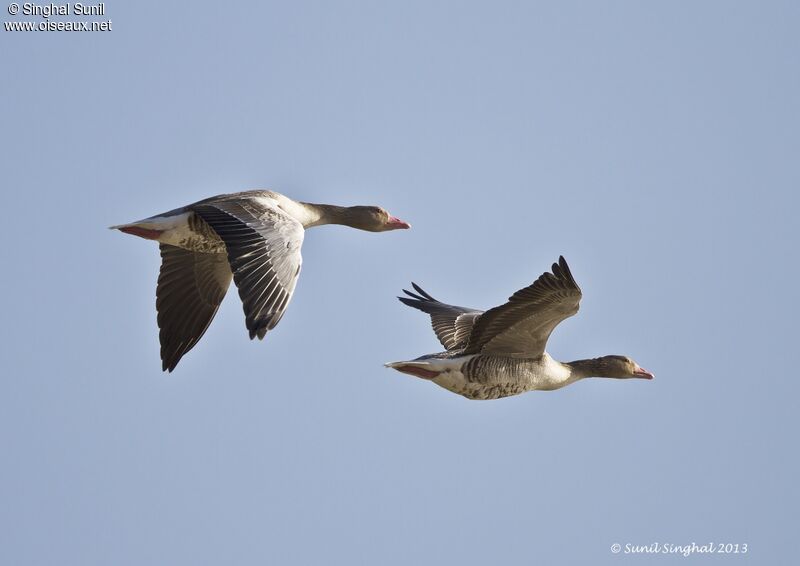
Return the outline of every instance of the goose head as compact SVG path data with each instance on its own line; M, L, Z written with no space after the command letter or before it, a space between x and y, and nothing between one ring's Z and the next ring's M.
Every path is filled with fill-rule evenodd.
M578 377L602 377L622 379L636 378L645 379L653 379L654 375L640 366L630 358L626 356L616 355L609 355L602 357L584 360L578 360L567 364Z
M353 206L345 209L347 218L347 225L362 230L374 232L380 232L399 229L406 229L411 228L409 224L393 216L383 208L376 206Z
M626 356L616 355L610 355L592 360L597 362L598 371L603 372L597 374L598 376L622 379L634 378L649 379L653 379L654 375L640 366L630 358Z

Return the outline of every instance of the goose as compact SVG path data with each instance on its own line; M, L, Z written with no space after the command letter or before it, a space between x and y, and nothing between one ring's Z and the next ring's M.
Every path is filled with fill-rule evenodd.
M403 290L407 296L397 298L403 303L429 314L434 332L446 351L422 356L413 360L387 363L386 367L430 381L446 389L469 399L481 400L502 398L534 390L555 390L587 377L630 378L653 379L654 375L626 356L612 355L563 363L553 359L544 349L552 331L560 322L577 313L582 294L563 256L552 267L552 273L546 272L530 285L514 293L505 304L485 311L446 304L435 299L413 282L414 292Z
M156 292L156 302L162 371L172 372L182 357L197 344L213 319L233 278L243 305L246 326L251 340L257 337L261 339L279 323L292 297L301 267L301 248L306 228L329 224L338 224L373 232L407 229L411 226L378 206L358 206L344 207L295 201L279 193L266 190L253 190L216 196L136 222L113 226L109 228L160 243L161 265Z

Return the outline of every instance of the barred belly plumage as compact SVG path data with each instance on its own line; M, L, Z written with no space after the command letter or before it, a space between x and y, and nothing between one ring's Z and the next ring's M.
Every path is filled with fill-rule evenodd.
M554 360L546 353L537 358L517 358L488 355L473 355L466 358L457 370L446 369L433 381L442 387L468 398L477 400L494 399L515 395L533 390L554 390L573 382L577 377L571 375L569 369ZM453 361L460 359L456 356Z
M476 355L471 358L461 367L460 380L447 379L435 380L440 385L469 399L482 400L496 399L520 394L531 389L532 381L531 377L534 372L534 366L538 365L537 361L533 360Z
M531 371L536 364L534 360L492 356L476 355L469 360L461 369L468 382L489 385L501 382L513 382L523 380L527 373Z

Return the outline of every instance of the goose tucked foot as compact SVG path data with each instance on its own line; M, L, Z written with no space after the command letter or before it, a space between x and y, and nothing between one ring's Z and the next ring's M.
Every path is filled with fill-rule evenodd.
M430 366L430 363L398 362L386 363L385 366L407 374L413 375L422 379L431 380L439 376L443 372L429 369L422 366Z
M122 232L137 236L145 239L154 240L158 240L164 232L163 230L150 229L135 225L124 225L116 228Z

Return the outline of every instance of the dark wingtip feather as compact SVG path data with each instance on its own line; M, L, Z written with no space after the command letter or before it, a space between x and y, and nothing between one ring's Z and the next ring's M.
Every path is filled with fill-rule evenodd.
M577 287L577 284L565 259L562 254L559 259L559 262L564 274L565 278L567 278L571 283Z
M418 285L414 282L412 282L412 285L415 290L420 294L427 299L433 301L437 301L432 296L425 291Z
M560 255L557 263L552 264L551 270L554 275L559 279L565 279L574 282L571 275L569 268L563 255Z
M257 337L262 340L270 328L269 324L272 318L271 316L265 317L263 316L247 322L246 323L251 341Z
M417 300L423 301L426 300L422 297L403 288L403 292L409 296Z
M161 353L162 367L162 371L171 373L176 368L186 351L178 345L167 343L166 347L162 346Z

